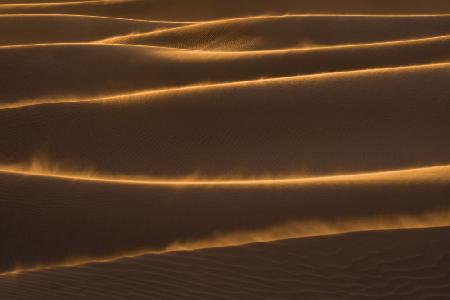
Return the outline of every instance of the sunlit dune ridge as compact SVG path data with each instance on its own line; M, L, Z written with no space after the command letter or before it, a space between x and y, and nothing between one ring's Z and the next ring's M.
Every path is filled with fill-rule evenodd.
M450 226L450 203L447 197L450 179L450 165L414 169L357 174L337 175L311 178L263 179L189 179L163 180L108 178L93 174L80 175L44 172L44 165L36 163L29 171L14 169L3 169L0 173L3 182L17 192L18 199L6 198L2 200L12 213L21 201L19 189L25 193L30 189L36 191L42 186L47 191L37 194L27 209L21 208L22 214L30 219L39 218L37 211L44 211L50 225L62 215L66 218L78 218L80 213L74 205L79 206L82 201L84 219L91 227L90 232L74 232L71 225L53 228L50 239L58 239L60 232L72 232L72 237L54 249L31 254L27 249L16 248L16 238L10 238L10 246L15 252L2 254L15 257L13 265L1 267L5 275L56 267L114 260L126 257L155 253L241 245L253 242L268 242L282 239L334 234L355 231ZM123 236L118 244L105 238L100 249L95 249L99 244L88 242L102 226L119 226L110 224L116 218L126 217L133 215L133 221L128 219L127 232L137 231L130 236ZM29 241L50 234L39 230L40 226L30 220L33 227L26 230L35 232ZM3 217L3 227L6 231L12 226L28 228L27 221L15 224L14 218L7 222ZM75 196L80 192L84 194L97 193L96 203L89 203ZM184 211L178 222L189 222L189 226L170 222L180 211ZM104 196L117 194L119 202L112 198L103 203ZM210 218L213 214L216 220L223 219L223 225ZM270 202L261 198L263 194L269 196ZM232 195L242 195L242 199L233 199ZM124 193L128 195L127 202L121 197ZM258 211L266 212L261 220ZM322 204L313 204L318 198ZM103 222L91 220L91 216ZM69 249L65 255L65 243ZM110 220L111 213L117 217ZM21 257L21 253L27 253L26 257ZM123 229L117 228L116 235ZM126 213L130 209L138 211ZM85 247L92 248L87 253ZM139 189L146 191L143 195ZM168 199L166 193L172 194ZM200 196L203 200L195 200ZM192 206L197 207L193 212Z
M226 0L193 0L189 1L169 0L150 1L146 0L110 0L96 1L79 1L51 3L5 4L0 5L0 13L63 13L108 16L116 16L139 19L198 21L225 18L245 17L259 15L308 14L390 14L394 15L415 14L444 14L450 12L450 4L445 0L429 0L425 2L421 0L413 0L408 2L387 0L363 0L359 1L349 0L336 1L332 0L291 0L267 1L263 3L258 0L247 0L239 4L239 10L229 4Z
M436 228L362 232L328 236L293 239L268 243L257 243L245 246L153 254L108 262L22 273L18 276L3 276L0 282L0 290L6 295L18 300L28 300L32 294L34 298L68 300L75 299L81 285L83 297L95 299L106 298L113 294L116 299L124 300L130 298L130 290L134 291L133 297L141 299L194 299L203 297L218 299L279 298L281 293L284 299L340 299L355 300L379 298L383 299L427 299L431 293L435 299L446 299L450 288L448 281L450 246L449 228Z
M117 3L131 2L134 0L86 0L78 1L66 0L61 1L34 1L29 2L25 1L19 1L15 3L11 1L13 3L6 3L0 4L0 8L6 9L15 8L38 8L42 7L45 8L71 6L75 5L75 6L79 5L102 4L108 4L108 1L110 4Z
M449 140L445 138L448 134L448 82L450 71L449 64L432 65L357 71L207 85L129 94L92 101L81 101L77 99L59 99L53 103L23 106L19 103L15 109L0 109L0 139L6 143L0 150L0 165L28 164L35 154L40 154L51 162L70 170L85 170L91 168L103 174L143 175L151 178L184 177L194 174L208 178L240 175L247 177L267 174L278 178L300 174L317 175L337 174L344 171L349 173L408 168L414 166L446 165L450 162L448 156Z
M309 51L302 50L272 51L257 53L208 53L133 46L130 50L119 45L106 46L85 44L78 46L70 44L55 45L0 47L6 66L9 57L19 55L24 58L20 66L13 62L18 72L1 76L8 84L0 93L0 109L13 109L41 104L74 103L89 101L103 101L110 102L138 100L144 97L157 97L195 92L246 87L259 87L279 85L291 86L296 83L320 81L324 83L329 79L374 76L381 77L385 74L411 74L416 71L420 73L435 70L446 70L450 65L448 51L450 47L450 37L446 36L401 43L334 48ZM32 54L44 57L51 53L62 54L72 50L79 50L79 56L88 58L92 63L78 66L71 71L67 70L67 76L61 77L58 72L43 68L40 64L35 66L29 58ZM132 65L139 64L140 71L128 75L131 70L129 66L123 66L123 73L109 71L106 64L113 63L114 59L129 60ZM72 67L79 59L72 60L67 58L54 63L59 68ZM158 72L150 73L143 77L143 72L161 70L174 76L160 77ZM104 54L101 58L89 58L92 50ZM29 79L27 74L41 71L40 78ZM53 89L46 89L47 83L56 81L60 84ZM358 58L368 57L355 65L355 52L359 54ZM380 57L380 51L386 53L387 57ZM80 70L87 73L80 78ZM205 72L215 70L212 76ZM91 82L101 74L101 79ZM241 69L242 73L236 74L237 69ZM302 69L298 71L298 65L303 65ZM299 71L307 74L297 75ZM386 66L399 65L395 67L382 67ZM170 69L163 68L171 65Z
M21 14L17 15L0 15L0 45L41 44L47 43L78 42L91 42L100 39L110 38L119 35L133 34L147 32L160 29L186 25L191 23L163 21L137 20L123 18L77 15L51 14Z
M423 38L449 34L450 15L428 16L370 16L348 15L290 15L288 16L272 16L231 19L207 22L201 22L143 33L139 33L109 38L101 42L108 43L118 43L161 46L190 49L229 51L306 48L335 45L366 43ZM279 32L285 33L281 36Z
M195 175L191 177L171 179L169 178L148 178L136 176L134 177L124 177L120 175L107 175L99 174L94 170L90 170L83 172L70 172L49 162L42 162L38 160L33 160L29 166L14 166L0 167L0 173L27 176L40 176L65 180L86 181L109 183L164 186L182 187L197 186L247 186L298 185L321 184L345 184L396 183L404 184L410 182L450 182L450 165L408 169L403 170L372 172L367 173L334 175L314 177L309 176L292 176L285 178L258 178L258 176L248 179L237 176L234 178L200 178Z
M374 15L305 15L261 16L198 22L190 22L163 20L142 20L118 17L110 17L78 14L49 14L44 12L35 14L0 14L0 45L20 44L93 41L102 39L106 42L122 42L132 44L164 45L179 48L235 50L251 50L293 48L327 45L349 44L399 40L430 37L448 34L450 15L412 15L404 16ZM328 27L333 27L333 32L327 31ZM283 35L276 34L281 31L286 33ZM384 28L389 28L388 33Z
M139 93L98 101L79 101L80 99L0 110L0 139L5 143L0 149L0 165L28 164L37 153L65 170L82 171L90 168L101 174L121 174L125 176L146 176L150 178L178 178L196 174L204 178L230 177L236 174L248 179L256 176L287 177L301 173L316 176L345 172L353 173L410 168L414 166L446 165L450 163L448 156L449 140L445 138L448 134L449 69L447 64L348 72L200 86Z
M105 257L82 257L66 259L54 264L37 264L32 267L18 264L14 269L4 272L0 272L0 277L19 276L31 272L37 272L48 269L74 267L94 263L103 263L114 262L130 258L137 258L151 254L161 254L182 251L195 251L204 249L232 247L245 245L253 243L268 243L288 239L325 236L356 232L378 230L411 229L445 227L450 226L450 209L447 211L443 211L436 213L413 216L402 215L394 216L380 216L372 218L362 219L355 219L350 221L334 222L313 221L305 222L290 223L274 227L266 230L254 231L239 231L228 234L215 234L209 238L191 242L176 242L161 250L143 250L126 252Z
M103 40L90 43L90 45L96 45L109 44L119 46L138 46L143 47L148 46L148 49L171 50L170 52L174 55L178 54L180 56L183 54L194 54L208 56L215 56L216 58L227 57L249 56L251 55L255 56L273 53L310 52L315 51L321 51L347 49L372 48L381 50L385 46L404 46L409 45L411 46L429 42L444 41L448 39L450 35L438 35L414 39L404 39L387 41L364 43L347 43L332 45L312 45L281 49L251 50L234 50L222 51L219 49L193 49L173 48L165 46L159 46L135 44L127 44L126 39L124 44L121 43L122 36L111 39ZM15 47L38 46L44 47L48 44L36 44L34 45L12 45L0 46L0 48L6 49ZM71 43L67 45L86 45L82 43ZM128 37L122 37L125 39Z

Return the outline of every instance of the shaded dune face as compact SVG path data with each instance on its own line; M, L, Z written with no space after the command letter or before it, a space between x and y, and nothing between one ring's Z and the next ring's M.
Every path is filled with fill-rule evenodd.
M144 251L220 246L258 240L271 240L283 237L322 234L333 232L404 227L449 225L448 220L450 212L448 197L450 190L450 167L434 170L419 170L411 175L404 173L344 181L327 180L323 182L288 185L213 186L209 187L194 186L166 187L141 184L136 185L33 176L29 177L18 174L2 173L0 191L2 209L0 213L0 234L7 242L0 250L2 258L1 272L38 266L44 266L86 259L110 257ZM276 228L288 224L281 231Z
M0 15L0 45L9 45L40 44L62 42L89 42L101 39L110 38L117 35L125 35L134 33L145 32L187 24L183 23L169 22L156 22L110 18L104 18L89 16L63 15L53 15L45 14L43 15Z
M108 263L100 263L68 268L59 268L28 273L6 280L0 280L0 289L8 295L14 295L14 299L27 300L32 295L45 299L71 299L80 294L78 287L83 286L83 297L108 298L111 293L118 299L128 299L132 290L134 297L140 299L198 299L206 296L216 299L251 298L278 299L282 293L282 299L396 299L426 299L432 293L434 299L446 299L450 292L448 278L450 240L447 228L437 229L367 232L325 237L300 239L250 245L232 248L150 255Z
M422 38L431 36L448 35L450 26L450 16L339 16L327 15L323 16L305 15L298 16L264 17L234 19L212 22L204 22L170 29L113 38L108 42L173 47L178 48L232 51L245 50L262 50L296 48L306 48L330 45L365 43Z
M448 299L448 242L450 221L450 4L448 0L409 1L371 0L247 0L235 6L224 0L98 0L65 1L10 0L0 3L0 299L103 299L112 296L118 299Z
M7 71L0 74L0 80L5 83L0 92L0 101L4 107L24 104L32 102L37 103L49 101L64 101L65 99L86 100L147 90L185 87L191 85L220 83L331 72L339 72L373 68L412 66L423 64L450 62L450 36L443 36L410 41L312 49L311 50L293 49L285 51L245 52L226 53L222 52L206 53L202 51L182 51L168 48L115 45L82 44L72 45L63 44L20 47L0 47L0 67ZM65 76L60 76L63 69ZM37 78L34 74L41 74Z
M78 171L93 170L105 174L143 175L150 177L182 177L194 175L212 177L235 177L282 176L304 174L322 174L415 167L450 163L449 158L450 141L448 137L450 115L450 93L447 83L450 77L448 64L428 67L414 67L398 70L392 69L252 82L194 88L133 96L126 96L112 100L41 104L12 109L0 109L0 138L5 144L0 150L0 161L3 165L31 163L36 154L48 160L50 169L53 165Z
M267 1L262 4L260 0L249 0L241 2L238 9L223 0L196 0L192 1L166 0L151 1L143 0L120 0L116 1L75 1L71 3L61 3L57 5L33 4L20 6L5 4L0 6L0 13L8 14L21 13L44 13L85 14L89 15L123 17L140 19L175 20L192 21L251 16L256 15L311 14L440 14L450 13L450 3L446 0L412 0L407 3L399 1L385 0L346 0L342 1L328 0L291 0Z

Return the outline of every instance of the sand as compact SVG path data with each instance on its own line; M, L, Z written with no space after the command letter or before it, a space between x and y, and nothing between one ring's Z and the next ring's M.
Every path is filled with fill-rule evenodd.
M450 62L450 36L395 42L317 48L264 51L222 52L206 53L199 51L183 51L167 48L101 44L58 44L26 46L10 46L0 47L0 65L9 72L0 73L0 79L7 84L0 91L0 107L20 105L32 102L61 101L65 99L86 100L111 96L124 95L151 90L186 87L194 85L200 85L304 75L322 73L352 71L364 69L401 67ZM292 82L303 82L302 78ZM37 78L32 74L41 74ZM65 76L60 76L63 69ZM48 85L55 86L49 89ZM117 61L123 62L117 65Z
M370 173L287 182L244 182L231 184L226 181L201 185L184 181L161 183L141 180L136 183L85 175L78 178L50 176L40 173L30 176L25 173L1 172L2 188L1 236L6 237L7 247L2 249L1 257L9 257L0 267L3 272L49 265L67 264L73 261L120 257L126 254L136 255L143 252L204 248L248 243L254 240L276 240L281 238L307 236L379 228L402 228L440 226L447 225L450 214L448 195L450 191L450 166L379 174Z
M411 0L406 3L399 0L343 0L339 1L331 0L290 0L266 1L262 4L260 0L250 0L242 1L237 7L224 0L191 0L187 1L173 0L99 0L45 1L45 3L21 1L19 5L8 0L0 6L0 13L4 14L39 13L54 13L91 15L143 19L185 21L203 21L219 19L267 15L304 14L386 14L390 15L441 14L450 14L450 3L446 0Z
M0 299L403 299L449 299L450 205L450 2L442 0L417 1L367 0L318 0L244 1L238 7L222 0L152 0L65 1L10 0L0 3Z
M0 45L16 45L35 44L81 42L90 42L102 39L111 38L117 35L125 35L149 32L154 30L180 26L185 26L190 23L148 21L80 15L36 14L11 15L10 14L0 15Z
M450 89L448 91L449 64L326 74L211 85L122 96L98 101L67 101L0 109L0 139L6 143L0 150L0 163L4 165L31 165L35 159L49 162L48 168L62 167L68 170L81 171L93 170L100 173L155 177L185 177L194 175L202 177L242 177L306 175L385 170L414 167L450 164L448 130L449 126Z
M372 16L344 15L288 15L284 16L251 17L198 23L166 29L157 30L147 33L140 33L107 39L106 42L160 46L189 49L233 51L252 50L263 50L301 48L309 48L323 46L357 44L404 40L446 35L450 34L450 16L446 15L424 16L386 16L376 15Z
M0 289L6 295L6 299L30 299L29 294L34 299L75 299L79 297L86 299L109 299L112 293L116 299L297 299L412 299L447 299L450 290L448 278L450 241L448 227L439 229L386 231L368 232L335 236L297 239L237 247L141 256L108 263L96 263L75 267L58 268L27 273L0 279Z

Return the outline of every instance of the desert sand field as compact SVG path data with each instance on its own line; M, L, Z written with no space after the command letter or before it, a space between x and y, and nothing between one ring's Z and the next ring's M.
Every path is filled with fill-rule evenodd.
M319 300L370 299L450 299L450 0L279 0L275 1L173 0L7 0L0 2L0 300L115 299L293 299Z

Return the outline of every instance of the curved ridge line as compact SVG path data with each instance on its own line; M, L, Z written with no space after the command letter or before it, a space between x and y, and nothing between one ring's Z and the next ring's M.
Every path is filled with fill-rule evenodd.
M0 174L18 175L22 176L39 177L92 182L134 185L165 186L251 186L276 186L339 183L378 182L389 182L411 180L420 180L446 182L450 182L450 165L441 165L416 168L395 170L334 175L329 175L310 177L263 178L259 179L188 179L159 179L132 177L128 178L118 176L114 177L102 176L86 176L75 173L55 173L40 171L25 171L18 169L10 168L12 169L4 168L0 169Z
M364 43L353 43L317 46L312 47L290 48L259 50L215 50L201 49L179 48L164 46L159 46L143 44L127 44L126 41L120 43L121 37L126 37L130 35L126 35L110 38L103 40L98 40L91 43L86 43L84 44L97 45L114 45L126 47L128 46L133 47L133 46L140 47L148 47L157 49L160 48L165 50L182 51L182 53L195 53L216 54L220 54L224 55L231 54L235 55L240 54L242 55L256 53L254 54L277 53L301 52L328 50L357 48L365 48L400 45L415 44L445 40L450 40L450 29L449 34L441 35L437 35L417 38L383 41ZM0 48L27 46L48 45L48 46L55 45L55 43L49 43L45 44L17 45L10 45L0 46ZM111 42L106 41L111 39ZM117 41L113 40L117 38Z
M112 263L126 259L133 259L148 255L161 255L178 252L187 252L218 248L233 248L248 245L262 243L271 243L286 240L315 238L327 236L335 236L360 232L373 232L399 230L428 229L435 228L446 228L450 229L449 224L442 224L430 222L430 225L420 224L405 226L400 224L396 226L383 225L381 224L371 229L361 229L345 230L334 229L327 233L321 232L300 235L298 236L287 236L278 238L255 240L250 240L246 242L241 242L218 244L213 244L207 247L203 243L207 242L208 238L199 240L198 244L194 241L192 245L175 242L164 249L160 250L139 250L102 257L83 257L68 259L60 263L46 264L40 265L33 267L20 267L11 271L0 272L0 279L9 277L13 277L28 273L64 268L78 267L90 264L107 263ZM296 222L277 226L266 229L256 230L256 234L273 230L283 230L283 228L298 225ZM225 234L223 238L229 237L240 232ZM409 217L412 219L416 219L420 220L424 217ZM214 243L214 236L212 240Z
M0 105L0 110L17 109L34 106L54 104L59 105L74 103L111 102L133 97L138 97L190 91L195 91L205 89L211 89L229 87L236 87L250 85L255 85L263 83L277 83L288 82L294 80L313 80L319 78L333 78L367 73L372 74L387 72L393 73L403 71L411 71L419 69L432 69L442 67L450 68L450 62L448 63L440 63L417 65L382 68L372 68L359 70L328 72L304 75L286 76L262 79L247 80L207 84L189 85L187 86L168 88L144 90L132 93L93 98L89 97L75 99L71 98L58 100L42 100L22 101L17 103Z
M43 47L74 46L83 46L87 47L92 46L115 47L124 48L141 48L145 49L169 51L181 53L198 54L214 54L226 56L237 55L260 54L298 52L302 52L328 50L355 48L366 48L386 46L399 45L417 44L429 42L450 40L450 29L448 34L406 39L383 41L364 43L359 43L339 44L310 47L290 48L259 50L231 50L229 51L201 49L177 48L166 46L139 44L116 43L102 42L105 40L100 40L89 42L65 42L47 43L27 44L5 45L0 45L0 50L5 49ZM126 37L127 35L117 37ZM110 39L116 39L114 37Z
M349 14L351 15L339 14L286 14L284 15L264 15L244 17L230 18L218 19L214 20L202 21L190 21L191 24L186 25L175 28L166 28L158 30L153 31L148 33L143 33L132 35L132 37L147 36L145 35L156 34L174 31L187 28L192 28L201 27L205 25L212 24L216 24L236 22L249 20L266 19L279 19L296 17L301 18L320 18L327 17L347 19L356 18L383 19L405 19L412 18L410 19L418 18L416 19L425 18L446 18L450 17L450 14L412 15L367 15ZM103 40L106 41L115 38L109 38Z
M163 50L170 50L183 52L186 51L195 51L195 50L174 48L161 46L143 45L123 44L101 43L96 41L91 42L67 42L45 43L26 44L6 45L0 45L0 50L6 49L27 48L44 48L48 47L49 48L53 47L66 46L70 47L71 46L83 46L87 47L92 46L100 46L105 47L112 46L116 46L135 48L133 47L140 48L148 48L158 50L156 49Z
M79 1L57 2L51 2L29 3L10 3L0 4L0 9L7 8L18 8L27 7L31 8L38 7L48 7L69 6L73 6L86 4L88 5L100 3L107 3L105 4L114 3L121 3L132 2L135 0L87 0L85 1Z
M358 17L371 18L384 18L388 19L403 18L443 18L450 17L450 13L438 14L344 14L340 13L334 14L319 14L321 13L313 14L314 13L306 14L290 14L285 14L275 15L265 14L242 17L223 18L210 20L198 20L182 21L160 20L154 19L151 21L158 22L191 23L191 25L231 21L253 19L297 17L313 18L318 17L325 17L348 18ZM49 5L50 6L72 6L74 5L106 2L115 3L113 2L121 3L132 2L135 0L93 0L89 1L62 2L42 3L22 3L0 4L0 9L12 7L23 7L30 6L32 7ZM146 19L132 18L126 18L124 19L138 21L147 21ZM88 15L82 14L78 16L85 16L98 17L95 15ZM19 15L21 14L10 13L2 15ZM57 15L66 15L63 13L54 13ZM104 16L105 18L109 18L108 16ZM121 18L117 17L110 17L113 18Z
M139 23L150 23L150 24L154 23L159 24L159 23L174 24L182 24L191 25L196 24L196 22L174 21L164 21L154 20L136 19L119 17L99 16L94 15L72 14L64 14L60 13L48 14L42 14L35 13L31 14L0 14L0 18L29 17L51 17L84 18L100 19L117 20L129 21Z
M366 48L386 46L399 45L417 44L429 42L450 40L450 29L448 34L406 39L383 41L364 43L356 43L329 45L311 47L291 48L260 50L232 50L228 51L201 49L177 48L166 46L139 44L115 43L102 42L105 40L100 40L89 42L66 42L27 44L5 45L0 45L0 50L5 49L43 47L74 46L83 46L87 47L92 46L97 46L127 48L139 48L155 50L174 51L172 52L195 54L214 54L226 56L237 55L260 54L298 52L302 52L328 50L355 48ZM126 37L127 35L117 37ZM110 39L116 39L114 37Z

